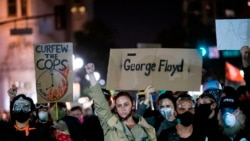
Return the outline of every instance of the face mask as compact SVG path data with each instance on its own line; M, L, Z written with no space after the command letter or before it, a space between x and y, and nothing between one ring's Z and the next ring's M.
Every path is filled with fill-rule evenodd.
M64 110L60 109L58 109L58 120L57 118L56 111L54 108L51 112L50 110L50 114L53 121L57 121L63 118L66 114Z
M228 112L227 111L224 115L223 113L222 120L225 126L229 127L233 127L234 126L236 122L236 118L235 115L232 114Z
M83 117L83 115L82 115L78 117L78 119L80 122L82 124L84 120Z
M177 117L180 121L181 124L185 126L188 126L192 124L194 120L194 114L193 114L190 112L186 112L182 114L178 114Z
M170 116L173 115L173 111L174 112L172 108L161 108L160 111L161 114L164 118L169 119Z
M41 110L38 114L39 120L42 122L46 122L48 119L48 112L42 111Z
M30 113L26 113L26 112L21 111L19 112L14 112L12 116L13 119L21 123L25 122L26 121L30 118Z
M132 108L130 112L126 117L122 117L118 114L119 117L121 121L126 121L131 115L132 117L133 112Z
M210 114L211 114L212 110L211 109L211 104L200 104L202 105L198 105L200 106L196 108L196 112L195 113L199 119L208 119Z
M61 131L57 131L57 129L55 133L56 139L58 141L73 141L70 137L70 135L65 133Z

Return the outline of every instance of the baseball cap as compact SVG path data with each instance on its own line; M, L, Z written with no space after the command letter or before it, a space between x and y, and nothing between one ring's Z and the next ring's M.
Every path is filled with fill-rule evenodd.
M236 109L239 107L239 102L236 98L232 97L223 97L220 102L220 109L226 108L230 108L235 110Z

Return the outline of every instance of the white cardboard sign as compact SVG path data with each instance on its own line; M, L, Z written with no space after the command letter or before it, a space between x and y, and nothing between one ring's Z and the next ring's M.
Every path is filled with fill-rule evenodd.
M241 50L239 49L243 46L250 45L250 19L225 19L223 20L216 20L216 32L217 44L217 48L220 50Z
M185 49L153 48L151 49L111 49L110 52L107 80L107 89L122 90L142 90L151 85L157 89L163 89L185 91L194 91L200 89L202 68L202 58L196 49Z

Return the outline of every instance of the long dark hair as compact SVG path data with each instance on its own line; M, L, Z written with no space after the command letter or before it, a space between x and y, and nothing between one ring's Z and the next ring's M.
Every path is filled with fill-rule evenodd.
M117 99L122 96L125 96L129 98L132 104L133 104L134 98L130 95L131 94L125 91L122 91L120 92L114 96L114 101L116 102Z

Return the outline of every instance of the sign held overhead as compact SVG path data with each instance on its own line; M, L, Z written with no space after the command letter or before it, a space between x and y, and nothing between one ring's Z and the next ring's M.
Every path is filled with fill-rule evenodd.
M36 79L36 86L38 103L59 102L72 102L73 100L73 71L72 62L73 48L73 44L71 43L48 43L46 44L36 44L35 43L34 48Z
M153 85L157 89L164 89L184 91L192 91L199 90L200 88L202 72L202 58L196 49L167 49L156 48L152 49L111 49L110 52L107 80L107 89L124 90L140 90L144 89L149 85Z
M239 49L243 46L250 46L250 19L229 19L225 20L216 20L216 30L217 46L219 50L241 50Z

